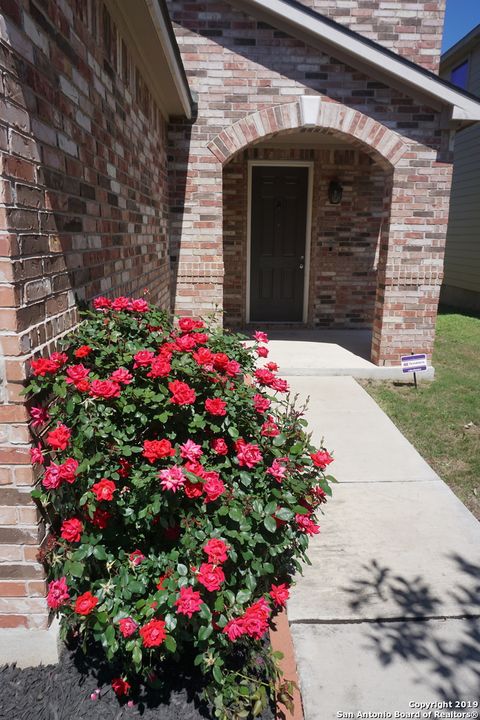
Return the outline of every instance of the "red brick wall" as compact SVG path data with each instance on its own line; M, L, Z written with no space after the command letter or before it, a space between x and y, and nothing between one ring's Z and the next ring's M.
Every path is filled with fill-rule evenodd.
M1 153L0 314L2 331L0 337L0 625L44 626L46 620L41 567L33 562L43 531L28 497L32 479L28 447L29 435L20 391L30 355L51 343L76 322L75 300L88 300L97 294L139 294L147 287L152 299L169 306L169 264L167 244L167 215L166 124L135 65L134 58L99 2L64 0L46 2L3 0L0 22L0 147Z
M390 218L382 227L379 251L373 334L372 357L376 363L397 364L401 353L416 348L432 352L436 310L443 271L443 255L448 212L451 166L448 131L442 129L440 112L378 81L374 73L368 76L232 7L229 3L214 1L194 4L188 0L168 0L190 85L198 95L199 116L194 126L178 123L170 128L173 163L174 220L171 227L174 261L174 298L178 312L209 312L214 306L222 307L224 262L230 262L223 241L223 164L249 145L295 129L307 129L301 114L303 96L318 97L320 106L317 129L366 152L393 172L391 201L385 209ZM225 299L231 305L238 286ZM237 252L230 244L229 252Z
M354 0L344 3L337 0L300 0L301 3L369 38L436 73L439 66L446 0Z
M336 148L298 149L268 148L246 150L225 166L223 178L224 198L223 212L224 226L224 261L225 265L224 298L225 323L229 326L240 326L245 323L247 222L248 160L265 161L305 161L313 163L312 220L310 266L308 314L308 325L315 327L372 327L377 283L377 272L381 227L385 220L384 203L386 173L364 152L340 147ZM328 185L333 178L338 179L344 187L341 204L333 205L328 202Z

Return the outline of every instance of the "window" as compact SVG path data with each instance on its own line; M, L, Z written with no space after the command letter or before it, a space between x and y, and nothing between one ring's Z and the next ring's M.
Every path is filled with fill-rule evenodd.
M469 64L468 60L466 60L451 71L451 77L450 75L451 82L460 88L466 90L468 85L468 76Z

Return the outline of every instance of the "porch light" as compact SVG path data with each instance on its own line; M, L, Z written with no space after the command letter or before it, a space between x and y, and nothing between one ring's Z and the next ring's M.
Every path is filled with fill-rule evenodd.
M337 180L333 180L329 183L328 194L329 202L332 204L338 204L341 202L343 194L343 187L341 183Z

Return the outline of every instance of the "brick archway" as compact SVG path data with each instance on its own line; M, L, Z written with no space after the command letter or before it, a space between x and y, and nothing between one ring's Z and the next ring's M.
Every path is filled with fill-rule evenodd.
M357 110L349 108L339 103L325 101L316 96L303 96L298 101L264 109L247 116L222 130L208 145L209 151L224 165L237 153L246 147L265 140L277 134L305 129L327 132L331 135L347 138L352 145L360 147L363 151L371 154L380 165L391 168L398 165L409 147L399 134Z

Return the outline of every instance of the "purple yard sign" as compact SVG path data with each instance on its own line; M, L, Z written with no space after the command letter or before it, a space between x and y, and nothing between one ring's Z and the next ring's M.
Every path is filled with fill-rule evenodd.
M427 370L427 358L426 354L414 354L416 355L401 356L401 364L403 373L412 372L419 372Z

